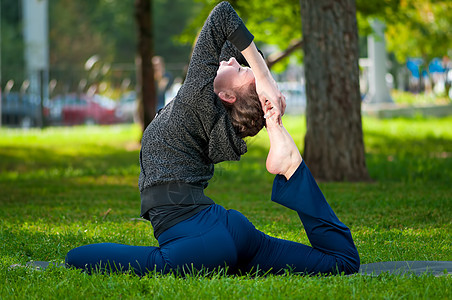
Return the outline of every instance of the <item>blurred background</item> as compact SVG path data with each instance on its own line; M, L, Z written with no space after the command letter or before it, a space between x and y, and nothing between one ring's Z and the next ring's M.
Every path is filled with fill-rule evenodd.
M140 90L138 44L140 38L138 1L110 0L0 0L0 60L1 126L22 128L140 122ZM359 35L359 51L360 89L364 109L371 113L375 104L422 106L450 106L452 95L451 85L452 79L452 32L452 6L449 1L422 0L418 1L391 0L379 1L375 4L368 1L356 0ZM306 99L299 0L243 1L230 1L253 33L287 100L289 114L304 114ZM152 0L150 9L152 52L151 60L155 87L155 112L174 97L184 78L193 42L208 13L220 1L198 0ZM441 113L449 113L444 108Z

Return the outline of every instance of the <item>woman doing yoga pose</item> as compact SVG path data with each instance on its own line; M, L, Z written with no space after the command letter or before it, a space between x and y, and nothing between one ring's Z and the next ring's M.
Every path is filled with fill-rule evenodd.
M285 108L285 101L255 45L252 36L229 3L223 2L214 8L203 26L194 49L185 82L174 99L159 112L143 134L140 164L139 186L141 199L141 216L151 221L159 246L133 246L111 243L86 245L71 250L66 256L66 265L88 271L109 268L120 271L132 270L141 276L154 270L163 273L203 268L210 270L227 267L228 273L234 274L259 270L277 274L287 269L306 274L355 273L359 268L359 257L349 229L337 218L321 192L303 160L293 140L282 124L281 117ZM228 210L217 204L203 192L214 173L214 164L224 161L240 159L247 149L243 138L257 134L266 125L271 144L266 163L267 170L275 175L271 200L297 212L303 224L312 247L298 243L271 237L256 229L242 213L232 209Z

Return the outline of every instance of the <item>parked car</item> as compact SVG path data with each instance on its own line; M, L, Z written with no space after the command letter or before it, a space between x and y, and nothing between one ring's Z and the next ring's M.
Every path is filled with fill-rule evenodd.
M62 125L63 121L62 116L62 110L65 105L70 105L70 103L74 101L73 98L74 97L57 96L49 100L49 115L48 120L51 125Z
M56 103L61 104L61 120L63 125L78 125L83 124L87 125L100 124L113 124L119 121L116 115L116 110L114 104L113 105L104 98L94 97L90 97L86 95L69 94L67 95L56 97ZM53 115L56 116L58 112L56 108ZM55 102L55 99L51 100Z
M121 120L121 122L138 122L137 109L138 104L136 96L136 92L131 91L133 92L128 92L122 95L120 99L118 105L117 103L116 114L117 118Z
M40 97L36 95L13 93L8 93L6 94L2 94L1 108L2 122L3 125L16 127L27 128L38 126L41 124L41 110ZM47 118L49 114L49 110L45 102L45 106L43 110L43 118Z

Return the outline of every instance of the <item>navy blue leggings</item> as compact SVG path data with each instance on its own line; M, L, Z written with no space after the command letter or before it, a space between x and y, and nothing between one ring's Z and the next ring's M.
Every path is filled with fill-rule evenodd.
M324 197L306 165L302 162L300 166L288 182L284 176L277 175L274 181L271 200L298 212L312 247L303 244L271 237L256 229L243 214L235 210L226 210L222 206L214 204L190 218L175 225L161 234L158 239L159 247L145 246L133 246L110 243L92 244L73 249L66 255L66 265L89 271L95 269L104 270L109 267L115 271L127 271L131 269L138 275L143 275L153 270L164 273L196 269L217 269L227 266L228 273L242 273L259 271L278 274L287 269L306 274L334 274L343 272L349 274L357 272L361 263L349 229L338 219Z

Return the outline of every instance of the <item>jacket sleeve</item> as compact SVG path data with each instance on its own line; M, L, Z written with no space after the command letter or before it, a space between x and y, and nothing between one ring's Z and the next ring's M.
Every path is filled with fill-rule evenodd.
M222 2L213 9L202 28L195 45L185 81L179 93L180 99L194 106L202 105L201 101L212 101L213 97L213 82L217 72L223 48L233 46L237 49L233 52L240 52L250 45L254 37L248 30L239 16L228 2ZM227 40L229 43L224 46Z
M224 43L219 59L220 63L222 61L228 61L231 57L235 57L239 64L246 65L244 66L249 66L248 62L246 60L239 50L238 50L229 40Z
M228 61L231 57L235 57L239 64L249 67L249 65L245 58L239 50L228 40L229 41L226 41L221 52L219 61ZM258 48L258 51L264 59L265 59L264 55Z

